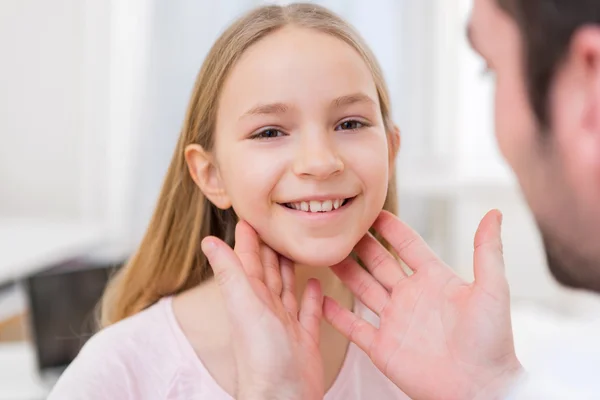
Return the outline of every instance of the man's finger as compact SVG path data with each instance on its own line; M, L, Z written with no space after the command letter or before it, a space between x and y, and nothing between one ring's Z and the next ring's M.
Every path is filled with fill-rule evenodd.
M416 272L424 268L437 267L445 266L443 263L426 243L420 235L394 215L386 211L382 211L373 225L373 227L394 249L398 255L410 269Z
M319 344L320 336L320 323L322 318L323 302L323 295L319 280L314 279L310 279L307 284L301 300L301 305L298 317L300 323L317 344Z
M366 321L360 318L348 310L342 307L332 298L325 297L323 305L323 315L326 321L327 321L346 338L354 343L368 355L373 342L376 336L377 331L375 327Z
M358 243L355 247L356 253L370 273L390 292L399 282L407 276L402 269L401 265L379 241L368 232Z
M236 318L258 315L261 311L261 303L254 292L252 288L240 261L234 252L228 245L217 238L213 237L207 237L202 241L201 246L213 271L229 312Z
M380 315L390 298L386 289L370 274L366 271L354 260L350 256L343 261L335 266L331 267L332 271L338 276L345 286L349 288L360 301L377 314Z
M260 242L257 234L251 226L246 221L241 221L236 225L235 234L235 245L234 250L241 262L243 269L249 277L255 278L261 281L264 281L264 271L261 260L260 251Z
M490 292L499 295L505 294L508 289L505 273L501 232L502 215L498 210L494 210L487 213L480 223L475 236L474 243L474 267L475 283Z

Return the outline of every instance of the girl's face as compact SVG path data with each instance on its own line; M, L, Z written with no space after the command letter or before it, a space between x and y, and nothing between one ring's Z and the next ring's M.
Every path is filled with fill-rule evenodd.
M352 47L335 37L309 29L287 27L266 37L247 49L228 76L220 97L214 150L203 190L215 205L224 208L232 206L238 216L252 225L265 243L281 254L302 265L315 266L330 266L343 260L370 227L383 207L386 196L390 171L387 139L374 80L366 63ZM200 166L202 157L190 157Z

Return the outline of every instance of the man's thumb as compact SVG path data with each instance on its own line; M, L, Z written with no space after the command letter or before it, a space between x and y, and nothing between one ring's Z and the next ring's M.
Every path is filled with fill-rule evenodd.
M490 293L502 294L498 292L507 290L501 233L501 228L503 216L499 210L492 210L485 215L480 224L475 235L474 244L474 266L475 284L480 286Z

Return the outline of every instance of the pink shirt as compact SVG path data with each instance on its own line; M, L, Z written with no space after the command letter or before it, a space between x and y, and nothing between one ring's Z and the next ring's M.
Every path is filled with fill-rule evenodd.
M176 321L173 311L171 298L166 298L141 312L101 331L89 340L76 358L63 374L49 396L48 400L94 400L99 399L160 400L234 400L214 380L196 354ZM325 395L325 400L357 400L361 399L394 400L408 398L381 373L357 346L350 344L341 372L331 388ZM376 324L378 318L359 303L356 312Z

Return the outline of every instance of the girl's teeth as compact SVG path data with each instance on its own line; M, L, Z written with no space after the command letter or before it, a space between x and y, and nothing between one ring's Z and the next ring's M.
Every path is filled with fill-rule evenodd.
M344 203L344 199L337 199L333 200L319 201L314 201L294 203L289 203L290 207L296 210L307 212L327 212L339 209Z
M318 201L310 201L310 211L313 212L318 212L322 211L322 203Z

